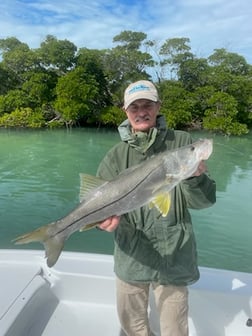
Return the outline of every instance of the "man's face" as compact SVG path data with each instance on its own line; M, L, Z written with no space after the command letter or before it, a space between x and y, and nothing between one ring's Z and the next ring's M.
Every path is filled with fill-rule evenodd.
M154 102L150 100L146 99L138 99L129 105L127 109L125 111L127 115L129 121L134 131L141 131L145 132L149 130L151 128L156 126L156 118L159 112L160 108L160 103L158 102Z

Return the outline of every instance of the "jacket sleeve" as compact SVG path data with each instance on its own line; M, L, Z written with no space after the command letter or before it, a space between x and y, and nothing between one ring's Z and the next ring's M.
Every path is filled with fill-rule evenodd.
M97 172L97 176L98 176L104 180L108 181L111 180L116 177L119 173L118 168L115 163L114 156L112 152L112 150L110 150L105 156L101 162L100 163Z
M209 207L213 205L216 201L216 185L215 181L210 178L207 174L203 174L196 177L192 177L186 180L182 181L180 185L184 196L186 201L187 207L193 209L201 209Z

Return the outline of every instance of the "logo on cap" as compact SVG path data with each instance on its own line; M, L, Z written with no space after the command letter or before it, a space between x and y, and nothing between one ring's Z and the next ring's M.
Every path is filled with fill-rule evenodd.
M143 84L139 84L131 88L128 92L128 94L132 94L136 92L143 91L149 91L150 89L149 87Z

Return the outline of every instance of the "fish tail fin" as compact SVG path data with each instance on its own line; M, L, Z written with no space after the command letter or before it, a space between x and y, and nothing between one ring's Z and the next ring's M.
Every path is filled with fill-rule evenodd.
M56 235L52 237L48 234L48 225L47 225L33 231L18 237L12 241L16 244L25 244L33 242L42 242L45 248L45 255L47 259L47 263L48 267L51 267L56 263L63 248L64 247L65 237L63 236L60 237Z
M43 227L37 229L33 231L18 237L11 241L14 242L16 244L25 244L33 242L42 242L46 241L49 237L48 233L47 232L47 226L43 226Z
M48 267L52 267L57 261L62 250L64 246L65 238L63 237L58 238L60 237L53 236L55 237L50 238L43 243L45 248L45 253Z

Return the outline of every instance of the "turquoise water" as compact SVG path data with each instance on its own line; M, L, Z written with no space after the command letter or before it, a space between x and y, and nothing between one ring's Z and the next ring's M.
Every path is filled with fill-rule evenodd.
M39 249L43 246L37 243L20 246L16 246L10 241L15 237L61 217L65 215L79 203L79 172L95 174L98 164L109 148L119 141L119 137L116 131L88 129L75 129L71 131L61 130L32 131L24 130L0 130L0 213L1 217L0 232L0 248L28 248ZM191 211L198 245L199 261L201 266L206 266L252 272L252 219L252 134L239 138L231 137L215 136L204 133L196 132L191 134L195 138L207 136L214 138L214 151L207 163L212 177L217 181L217 204L207 210ZM112 234L95 230L91 230L87 232L73 234L66 243L65 250L92 252L113 254L113 241Z

